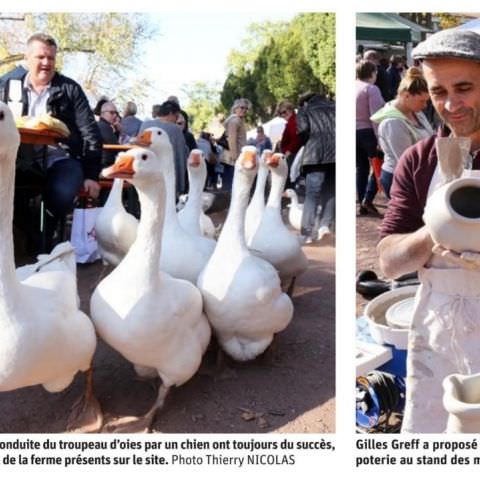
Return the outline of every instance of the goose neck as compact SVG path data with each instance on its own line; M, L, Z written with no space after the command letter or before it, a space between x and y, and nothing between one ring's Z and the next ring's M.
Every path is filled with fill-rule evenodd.
M295 192L294 192L291 198L291 203L293 207L298 207L299 205L298 198Z
M158 266L160 261L163 228L165 216L165 189L163 179L155 183L151 182L137 189L142 212L137 232L137 237L125 258L128 263L133 262L132 266L133 271L140 271L145 273L147 283L153 284L157 284L159 280L159 270Z
M105 204L105 207L110 206L118 206L122 205L123 179L116 178L113 182L110 193Z
M247 249L245 237L245 214L248 203L250 191L253 179L248 178L244 172L240 170L235 173L233 185L231 201L226 221L218 241L218 245L226 245L230 248L240 247L242 249Z
M169 153L155 152L161 161L165 187L165 221L169 223L174 222L178 222L176 210L176 176L174 162L173 151Z
M266 182L268 175L268 170L265 166L260 166L257 176L257 180L254 193L251 200L255 202L260 201L265 202L265 188Z
M14 303L19 284L16 277L15 268L12 225L13 221L13 209L15 174L15 166L16 148L3 153L4 158L0 158L0 203L2 210L0 217L0 306L9 308L13 301Z
M279 209L281 205L282 192L283 192L286 180L286 176L276 169L272 169L271 182L271 188L267 203L268 207L278 208Z
M189 170L188 174L189 180L189 189L188 198L185 207L186 209L194 212L200 215L202 199L203 186L205 182L205 175L201 175L201 172L197 175L192 175Z

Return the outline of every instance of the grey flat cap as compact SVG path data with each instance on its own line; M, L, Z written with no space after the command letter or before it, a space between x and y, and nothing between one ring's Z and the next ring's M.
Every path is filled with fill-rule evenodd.
M418 44L414 49L412 53L414 59L420 59L449 57L462 58L474 61L480 62L480 35L472 31L459 29L446 29L432 35L424 41Z

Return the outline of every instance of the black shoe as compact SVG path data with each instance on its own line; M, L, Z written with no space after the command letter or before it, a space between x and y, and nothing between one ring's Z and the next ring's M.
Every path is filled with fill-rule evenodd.
M368 210L365 206L361 205L360 204L358 215L361 216L365 216L369 214Z
M371 201L364 200L362 203L360 208L364 207L363 208L367 211L365 212L373 214L379 216L380 216L380 212L378 210L373 204Z

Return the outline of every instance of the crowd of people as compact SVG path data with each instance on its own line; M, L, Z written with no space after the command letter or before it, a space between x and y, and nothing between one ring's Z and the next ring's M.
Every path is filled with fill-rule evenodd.
M114 99L102 96L92 110L81 85L56 70L57 43L50 35L40 33L32 36L27 40L26 68L18 67L0 78L0 99L8 103L16 81L21 86L23 115L36 116L48 113L62 121L72 134L54 146L21 145L18 157L16 183L36 188L16 188L15 205L15 220L21 224L28 217L27 210L31 196L44 191L47 216L47 248L53 247L55 233L59 220L72 210L75 198L82 188L89 197L98 199L101 188L98 182L100 170L114 162L117 152L101 146L127 144L148 127L159 126L167 132L173 147L176 173L176 186L178 195L188 192L187 157L192 149L201 148L207 160L208 175L205 188L213 190L220 188L227 192L231 190L235 163L243 146L247 144L247 127L246 118L252 106L248 99L240 98L234 101L229 115L221 122L223 133L215 135L206 128L195 138L189 128L189 114L181 109L178 97L170 96L162 103L153 105L150 119L143 120L137 117L137 106L134 101L127 101L121 113ZM329 232L333 224L335 141L334 104L322 95L311 95L300 99L298 111L290 101L283 101L278 105L277 114L285 120L286 124L281 141L273 146L262 125L258 126L254 143L259 154L268 149L285 153L289 167L303 144L302 172L306 180L306 214L301 233L308 242L316 240L320 226L321 236ZM288 179L286 187L295 187L295 183Z
M356 69L356 181L358 208L358 215L380 215L374 203L375 197L380 188L389 199L395 169L401 155L406 149L422 139L433 135L436 124L430 117L431 105L427 83L420 68L413 66L407 69L406 60L399 56L391 56L390 65L387 69L382 65L378 52L368 50L357 60Z

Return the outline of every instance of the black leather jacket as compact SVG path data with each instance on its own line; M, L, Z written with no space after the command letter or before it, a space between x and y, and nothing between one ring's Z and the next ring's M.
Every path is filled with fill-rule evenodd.
M85 95L80 85L73 80L56 72L51 82L51 91L47 103L48 113L65 123L71 132L70 137L63 141L70 155L82 161L85 177L90 179L97 180L101 167L102 139L92 111ZM0 78L0 100L8 102L8 96L9 80L14 79L24 81L27 72L23 67L19 67ZM23 115L28 115L28 93L23 89L22 101L23 105Z
M302 167L331 163L335 163L335 103L322 97L316 95L308 101L307 105L301 108L297 114L297 133L304 145L304 150L302 158Z

